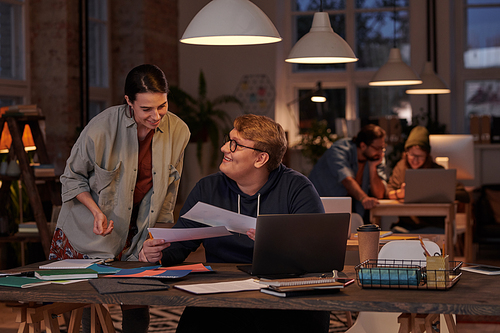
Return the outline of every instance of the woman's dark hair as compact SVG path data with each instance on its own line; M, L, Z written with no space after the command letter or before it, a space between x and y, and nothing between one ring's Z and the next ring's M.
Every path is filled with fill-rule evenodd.
M128 74L125 81L125 86L124 90L125 94L129 98L130 102L134 102L138 93L144 93L148 92L157 93L168 93L168 83L164 73L160 68L155 65L147 64L143 64L132 69Z
M373 143L374 140L382 138L385 138L386 133L385 132L382 128L376 125L372 124L369 124L364 126L358 134L357 137L354 137L353 140L358 148L362 142L369 146Z

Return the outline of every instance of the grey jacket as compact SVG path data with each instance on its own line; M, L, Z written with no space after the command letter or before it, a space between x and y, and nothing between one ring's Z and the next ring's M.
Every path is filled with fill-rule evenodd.
M127 105L122 105L108 108L92 119L84 129L73 147L64 172L61 178L63 203L56 226L64 231L74 249L93 258L113 258L123 250L128 235L133 203L133 194L137 178L138 150L137 123L129 117ZM188 127L180 118L169 112L163 118L153 137L152 148L153 187L146 195L140 205L137 221L138 232L132 240L131 248L123 255L122 260L138 260L138 255L144 241L148 235L147 228L154 226L156 222L173 222L173 212L183 165L184 150L189 140L190 133ZM85 191L89 192L109 221L114 220L114 231L105 237L93 234L93 215L75 196Z

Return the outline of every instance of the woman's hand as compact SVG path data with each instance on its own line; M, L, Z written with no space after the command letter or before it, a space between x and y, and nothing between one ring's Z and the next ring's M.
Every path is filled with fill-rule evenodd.
M111 219L108 225L107 218L102 212L99 212L94 215L94 224L93 231L96 235L100 235L105 236L109 234L113 231L114 227L114 223Z
M163 255L162 250L163 250L172 244L162 239L148 239L143 243L143 247L139 254L139 260L143 262L148 262L153 263L161 261Z
M404 183L402 183L401 188L396 190L395 193L397 201L398 200L404 200L405 196L405 188L406 184Z

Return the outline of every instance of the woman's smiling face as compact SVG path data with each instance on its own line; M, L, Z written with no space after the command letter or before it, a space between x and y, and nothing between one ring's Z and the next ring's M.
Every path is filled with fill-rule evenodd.
M125 96L127 102L133 111L133 116L138 126L138 130L146 130L156 129L159 125L162 118L164 117L168 110L167 93L138 93L134 102L131 102L127 96Z

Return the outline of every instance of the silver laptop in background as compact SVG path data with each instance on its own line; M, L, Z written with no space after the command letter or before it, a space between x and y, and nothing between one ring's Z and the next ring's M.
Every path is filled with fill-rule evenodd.
M343 271L350 217L350 213L319 214L291 214L261 215L257 217L257 222L252 265L237 266L242 270L252 275L271 278L299 276L310 273L328 273L334 270Z
M407 169L405 175L405 180L406 186L404 203L451 203L455 201L456 181L456 169Z

